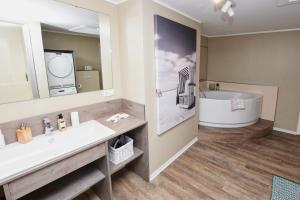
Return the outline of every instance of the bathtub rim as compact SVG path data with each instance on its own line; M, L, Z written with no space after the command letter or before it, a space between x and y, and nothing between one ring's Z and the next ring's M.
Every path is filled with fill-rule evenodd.
M222 90L218 91L210 90L205 90L200 92L199 100L208 100L225 101L230 101L235 98L229 99L223 99L211 98L201 97L201 93L210 92L227 92L236 93L252 95L254 97L248 98L238 98L236 99L241 99L246 101L249 100L258 99L263 98L263 94L255 93L245 92L229 90Z

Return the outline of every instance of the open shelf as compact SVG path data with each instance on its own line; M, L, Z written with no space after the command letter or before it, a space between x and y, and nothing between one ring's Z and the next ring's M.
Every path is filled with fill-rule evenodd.
M122 162L117 165L116 165L111 162L110 163L110 168L111 174L113 174L125 167L126 165L139 157L145 153L141 150L135 147L133 149L134 153L131 157L126 160Z
M69 200L74 198L80 194L86 191L91 187L105 178L104 174L100 170L93 166L86 166L63 177L25 196L20 199L25 200L30 200L34 199L43 200Z

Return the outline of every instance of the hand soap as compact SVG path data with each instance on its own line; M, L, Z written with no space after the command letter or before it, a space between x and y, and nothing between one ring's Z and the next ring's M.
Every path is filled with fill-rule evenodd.
M58 127L59 131L63 131L66 130L67 127L66 124L65 120L62 114L59 114L58 117Z
M5 147L6 143L5 145L5 139L3 134L2 133L1 128L0 130L0 149L4 147Z
M16 132L17 138L19 143L24 144L25 144L31 141L32 140L32 136L31 129L30 127L25 127L25 126L22 122L22 124L19 130L18 128Z

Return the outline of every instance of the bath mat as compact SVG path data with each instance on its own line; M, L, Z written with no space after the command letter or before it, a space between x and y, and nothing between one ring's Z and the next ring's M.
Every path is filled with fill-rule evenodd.
M300 200L300 184L297 183L293 181L286 179L282 177L277 176L273 176L272 185L272 191L270 200Z

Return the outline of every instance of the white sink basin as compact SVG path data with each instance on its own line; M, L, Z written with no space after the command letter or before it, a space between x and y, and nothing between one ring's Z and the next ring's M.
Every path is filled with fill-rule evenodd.
M75 128L69 127L66 131L62 132L56 131L48 135L41 135L34 137L32 141L26 144L13 143L8 145L4 148L0 150L0 184L10 178L16 176L42 164L64 155L68 154L85 147L94 144L104 141L111 137L115 132L103 125L96 121L92 120L87 122L82 123L79 127Z

